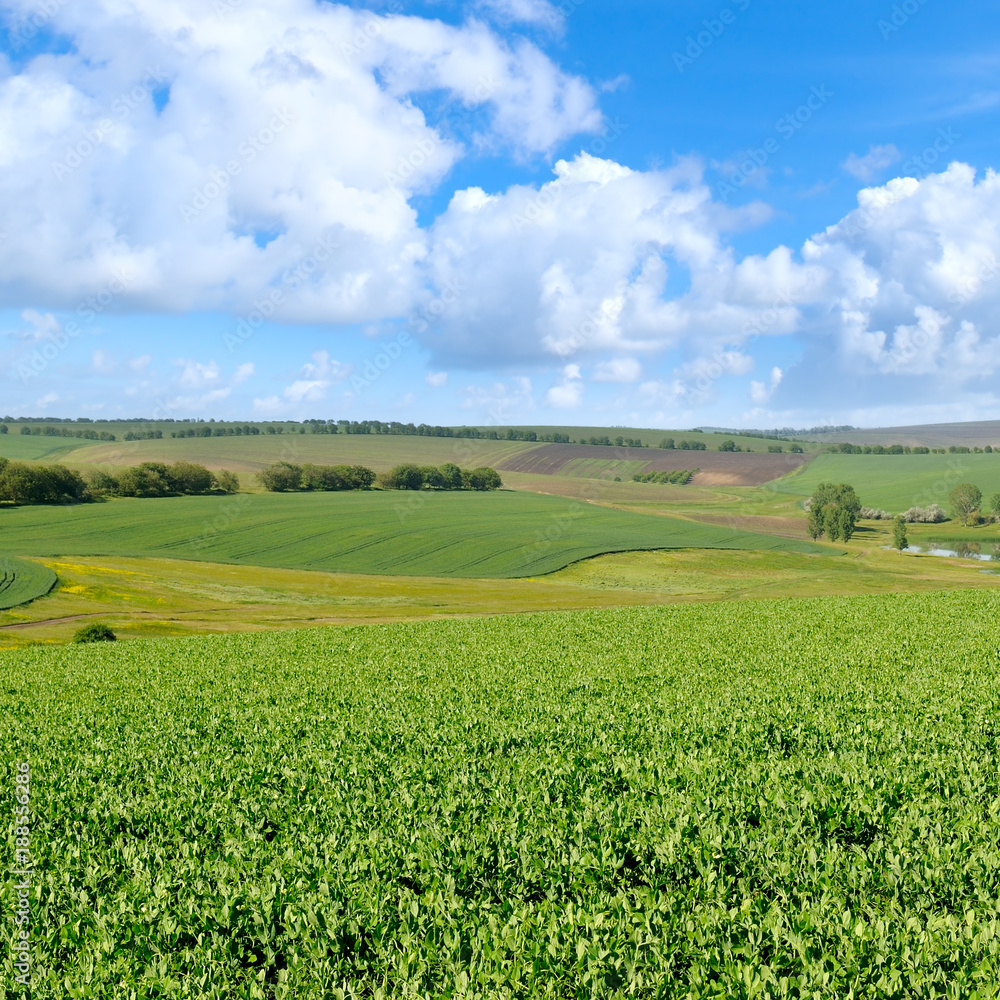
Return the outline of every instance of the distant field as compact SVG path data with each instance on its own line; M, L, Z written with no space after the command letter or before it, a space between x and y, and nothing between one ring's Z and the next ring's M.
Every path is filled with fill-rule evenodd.
M617 474L625 480L637 472L701 469L693 481L696 486L758 486L783 476L807 462L811 456L786 454L752 454L649 449L608 448L604 446L583 446L543 444L515 454L499 466L499 470L540 475L582 476L589 478L611 478Z
M363 464L379 472L405 462L438 466L449 461L466 468L480 465L497 466L513 455L536 446L530 443L402 436L282 434L244 437L188 438L98 444L68 455L64 461L71 466L98 464L119 467L150 461L172 462L182 459L202 464L212 469L226 468L236 472L251 473L277 461L324 464Z
M974 422L935 424L869 429L821 435L806 435L818 443L839 442L845 441L857 444L899 444L912 446L943 447L964 445L970 447L990 445L995 448L1000 448L1000 421L980 421Z
M56 574L50 569L27 560L12 558L8 556L0 556L0 610L16 607L49 593L56 582Z
M820 482L848 483L854 487L862 504L898 513L912 506L924 506L936 502L948 509L948 494L958 483L969 482L976 484L987 498L993 493L1000 491L1000 454L912 455L883 456L826 454L816 457L806 468L768 487L779 492L809 496Z
M97 443L92 443L77 439L9 434L0 435L0 457L16 460L44 460L49 462L64 461L67 453L76 452L81 457L85 450L96 447ZM77 461L87 461L78 457Z
M196 497L116 501L72 507L29 507L4 510L0 517L9 550L16 554L43 556L70 555L158 556L348 573L503 578L544 574L603 552L675 548L740 549L830 553L806 541L774 537L671 518L639 514L526 493L503 491L489 494L406 493L252 494L234 498Z

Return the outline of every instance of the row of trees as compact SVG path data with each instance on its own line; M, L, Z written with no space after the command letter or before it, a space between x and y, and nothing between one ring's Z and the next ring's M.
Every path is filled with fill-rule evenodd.
M413 464L399 465L378 477L378 485L384 489L401 490L420 490L424 489L492 491L502 487L501 477L494 469L487 467L465 470L452 463L447 463L439 467L419 467Z
M20 434L29 436L33 435L39 436L73 438L114 442L116 438L114 434L104 431L100 432L90 429L75 429L63 427L56 427L51 425L39 426L22 425L20 429ZM7 423L2 423L0 427L0 434L7 434L9 430Z
M86 477L92 497L110 496L147 498L186 495L206 495L216 493L237 493L240 486L238 477L232 472L225 470L213 472L204 466L184 461L179 461L170 465L157 462L144 462L112 474L99 470L88 471Z
M705 443L700 441L682 440L677 444L673 438L668 437L661 440L659 448L663 450L707 451L707 446Z
M375 483L376 473L367 467L342 465L330 466L310 464L299 465L282 461L269 466L257 474L258 482L267 490L273 492L318 491L346 491L368 489Z
M88 485L79 474L61 465L44 466L27 464L0 458L0 501L17 504L60 504L80 502L91 498Z
M690 483L692 479L701 469L690 470L681 470L638 473L633 476L633 482L644 483L686 485Z
M122 470L114 475L100 470L88 470L84 476L62 465L34 465L0 458L0 501L22 505L61 504L85 502L109 496L132 497L154 497L237 492L240 485L237 475L224 470L214 473L203 466L181 461L170 466L160 463L148 462Z

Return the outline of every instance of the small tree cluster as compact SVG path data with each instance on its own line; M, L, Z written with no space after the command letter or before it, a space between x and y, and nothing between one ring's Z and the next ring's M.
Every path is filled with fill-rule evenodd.
M873 520L892 520L894 515L883 509L878 509L867 507L862 507L859 513L860 519Z
M439 467L419 467L413 464L399 465L378 477L378 483L383 489L402 490L420 490L424 489L445 490L466 490L489 491L501 488L502 482L500 475L493 468L483 467L471 470L464 470L451 462Z
M687 485L700 470L696 469L693 470L681 470L638 473L633 476L633 482L663 484Z
M855 532L857 519L862 507L852 486L846 484L820 483L810 499L808 529L811 537L815 540L825 534L832 541L849 541Z
M965 526L969 525L971 521L978 523L983 498L981 490L972 483L961 483L950 492L949 499L956 515L962 519Z
M43 466L24 463L0 458L0 500L18 504L58 504L80 502L90 499L88 486L78 473L61 465Z
M345 491L369 489L375 481L376 476L373 470L363 466L323 466L311 464L298 465L286 462L278 462L257 473L258 482L267 490L273 492L320 491Z
M157 462L145 462L133 467L126 468L113 475L99 470L93 470L88 473L89 485L93 496L107 495L123 497L150 498L183 495L205 495L218 492L234 493L239 490L239 479L234 473L224 470L214 473L204 466L184 461L180 461L169 465Z

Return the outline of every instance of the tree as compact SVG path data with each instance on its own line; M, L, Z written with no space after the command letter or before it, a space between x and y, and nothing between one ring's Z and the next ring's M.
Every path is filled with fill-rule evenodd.
M167 469L167 478L173 492L195 495L209 493L212 488L213 478L212 474L205 466L185 461L178 461Z
M990 511L996 518L1000 518L1000 493L994 493L990 499Z
M233 494L238 492L240 488L240 482L238 476L233 472L226 470L221 470L214 475L216 488L225 493L229 494Z
M737 448L735 441L731 439L727 439L719 444L718 450L721 452L735 452Z
M419 490L423 488L424 478L420 468L413 464L409 463L397 466L381 476L380 480L383 487L387 489L406 490Z
M831 541L842 540L848 543L856 530L856 522L861 509L861 504L853 488L847 484L820 483L809 500L808 532L812 538L817 539L826 533Z
M452 490L461 490L463 485L462 476L462 470L455 463L446 463L440 467L440 471L448 484L446 488Z
M963 483L955 487L950 494L949 499L955 513L963 519L963 524L967 527L973 514L980 509L982 501L982 491L972 483Z
M282 492L302 489L302 467L286 462L278 462L260 471L257 476L259 482L267 491Z
M909 548L907 536L906 523L902 516L898 516L894 519L893 526L893 546L901 552Z
M471 488L478 491L487 491L499 489L502 485L502 481L500 476L494 469L486 467L482 467L474 470L469 474L469 480Z

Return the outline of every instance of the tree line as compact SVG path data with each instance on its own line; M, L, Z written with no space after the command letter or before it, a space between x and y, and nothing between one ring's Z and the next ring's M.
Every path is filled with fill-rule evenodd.
M633 474L633 482L642 483L687 485L700 470L696 468L692 470L658 471Z
M62 465L34 465L0 458L0 501L21 505L58 504L88 502L111 496L144 498L186 495L203 495L238 492L240 486L238 478L234 473L224 470L213 472L203 466L182 461L170 465L154 462L145 462L113 474L97 469L88 470L84 476Z
M308 463L300 465L283 461L271 465L257 473L257 480L264 489L271 492L329 491L344 491L369 489L376 480L376 473L367 467L342 465L327 466Z
M378 477L378 485L384 489L401 490L459 490L490 491L502 488L502 479L497 471L488 467L481 467L470 470L463 469L452 463L447 463L439 467L419 467L413 464L405 464L397 466Z

